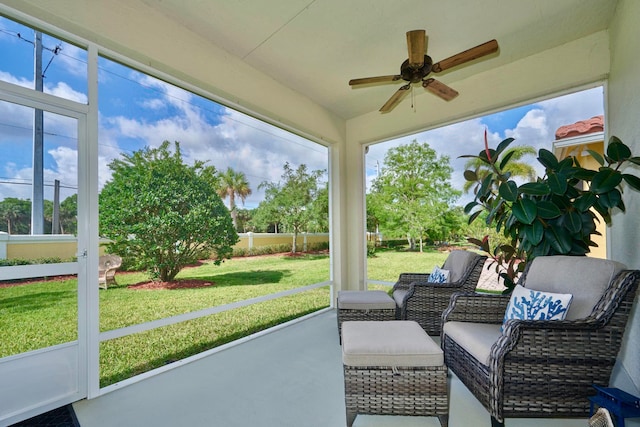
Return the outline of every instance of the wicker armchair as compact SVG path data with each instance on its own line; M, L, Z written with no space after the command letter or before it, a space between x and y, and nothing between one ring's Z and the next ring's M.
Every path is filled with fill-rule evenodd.
M469 251L459 250L454 250L449 255L442 268L450 271L450 281L446 283L428 283L429 273L402 273L393 288L393 297L396 302L397 310L397 318L403 320L413 320L419 323L428 334L438 336L441 329L441 314L448 306L451 295L455 292L466 291L473 292L478 282L487 257Z
M100 288L107 289L109 284L116 284L115 275L117 269L121 266L122 262L122 258L117 255L109 254L111 255L104 255L99 257L99 280L98 280Z
M529 265L518 282L526 288L552 292L572 293L574 298L567 312L566 320L508 320L500 330L509 296L455 293L443 317L442 345L445 355L445 362L490 413L493 426L504 426L504 419L509 417L546 418L589 418L589 397L595 393L592 383L607 386L618 352L640 279L640 270L622 270L623 266L612 261L583 257L554 256L537 258Z

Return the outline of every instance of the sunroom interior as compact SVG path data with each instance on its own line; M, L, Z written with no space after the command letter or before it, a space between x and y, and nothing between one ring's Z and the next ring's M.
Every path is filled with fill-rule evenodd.
M605 142L611 134L620 137L635 152L640 151L639 97L640 89L640 4L634 0L514 0L440 2L420 0L386 2L322 0L281 0L265 2L146 0L51 0L1 0L1 14L86 48L95 55L101 54L321 144L329 148L331 279L335 291L366 289L365 151L368 145L595 86L605 86ZM396 83L353 88L347 84L351 78L395 74L406 55L405 31L426 28L428 53L436 61L495 38L500 45L499 52L439 74L438 78L461 94L448 103L419 88L388 113L377 111L397 89ZM617 213L607 235L607 257L635 269L640 268L637 240L640 227L640 195L625 191L626 214ZM640 389L640 312L635 307L611 384L637 395ZM79 353L88 359L78 361L77 369L85 372L95 366L96 320L88 316L81 331L90 350ZM90 91L86 113L89 143L93 145L91 127L97 125L96 94ZM89 195L85 221L89 234L97 230L96 195ZM87 276L97 277L97 241L88 239ZM80 398L100 396L96 378L89 373ZM82 294L90 311L97 308L97 286ZM89 148L79 167L92 168L98 154ZM2 85L10 96L30 97L27 92ZM22 415L10 414L4 421L18 421ZM29 407L23 414L34 413Z

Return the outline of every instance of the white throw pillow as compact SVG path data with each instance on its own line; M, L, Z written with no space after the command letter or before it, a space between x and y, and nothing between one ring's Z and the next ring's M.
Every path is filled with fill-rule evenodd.
M573 294L565 294L546 292L526 288L517 284L512 293L504 318L503 323L510 319L537 320L562 320L564 319L573 298Z
M442 269L436 266L430 274L428 279L427 282L432 283L444 283L448 282L450 273L450 272L451 271Z

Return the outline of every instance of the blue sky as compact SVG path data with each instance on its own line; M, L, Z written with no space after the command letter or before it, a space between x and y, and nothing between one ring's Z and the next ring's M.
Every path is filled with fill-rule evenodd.
M254 193L246 200L245 207L254 209L263 197L257 186L264 181L279 181L285 160L295 167L304 162L311 170L328 168L328 150L324 147L104 58L99 59L99 154L100 158L99 181L101 186L109 180L110 174L107 164L122 153L160 145L164 140L179 141L186 161L205 160L220 170L230 167L246 174ZM550 148L556 127L603 114L602 87L525 106L371 146L367 158L367 184L375 177L377 162L382 168L385 153L391 147L414 140L427 143L441 154L448 155L455 170L452 179L453 185L461 189L463 161L456 157L462 154L476 154L482 147L483 129L488 128L490 141L494 145L505 137L513 136L518 143ZM28 109L0 101L0 200L6 197L31 198L30 186L25 184L31 181L31 155L32 112ZM87 100L86 54L82 49L44 35L43 67L47 67L44 80L45 92L83 103ZM45 184L51 184L55 178L63 183L62 198L72 195L77 184L76 166L77 145L73 121L48 114L45 118ZM0 16L0 80L33 88L33 31ZM51 199L51 187L45 187L45 197ZM56 55L52 52L57 46L63 49Z

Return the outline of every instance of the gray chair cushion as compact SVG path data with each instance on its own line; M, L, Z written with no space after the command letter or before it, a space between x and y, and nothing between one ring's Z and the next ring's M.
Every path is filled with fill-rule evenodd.
M501 335L501 324L476 323L451 321L443 324L443 333L448 336L480 362L485 365L489 364L490 351L493 345Z
M338 308L343 309L369 310L380 309L396 309L396 302L385 292L381 290L372 290L370 291L340 291L338 294Z
M544 256L535 258L532 262L523 284L526 288L557 293L573 294L573 299L566 316L567 320L581 319L589 316L606 289L616 275L625 268L624 264L610 260L579 256Z
M412 367L441 366L445 363L442 350L420 326L417 322L411 321L345 321L342 326L342 353L343 363L348 366L369 366Z
M461 279L469 264L477 255L476 253L464 250L454 250L448 256L442 268L450 272L449 281L451 283L455 283Z
M405 289L398 289L393 292L393 298L395 302L398 307L402 307L403 301L409 290Z

